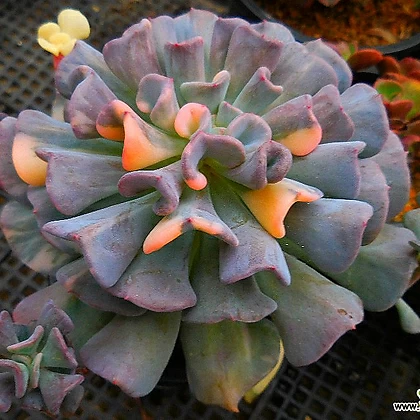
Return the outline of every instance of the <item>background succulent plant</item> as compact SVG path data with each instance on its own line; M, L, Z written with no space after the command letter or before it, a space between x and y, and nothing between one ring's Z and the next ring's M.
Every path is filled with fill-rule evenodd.
M416 264L415 234L404 227L388 224L408 200L409 174L404 151L397 136L389 130L386 111L376 90L360 83L351 87L352 75L345 61L320 40L298 45L285 27L275 23L250 24L240 19L222 19L206 11L193 10L174 19L164 16L139 22L98 52L80 40L56 71L56 87L67 100L64 123L36 111L23 111L17 119L8 117L0 122L0 183L12 199L2 210L1 226L13 250L34 270L56 275L57 282L21 302L14 311L15 321L25 324L37 319L49 299L68 313L75 326L71 340L83 364L135 397L147 394L155 387L179 338L182 344L190 387L200 400L235 410L241 397L274 368L279 358L282 339L287 359L296 365L310 364L324 354L341 335L363 319L363 308L380 312L394 305L407 289Z
M7 311L0 312L0 411L5 412L9 410L14 398L21 398L23 407L40 410L56 416L61 408L62 412L73 413L77 408L83 395L83 388L80 384L85 377L75 372L78 365L73 349L68 345L67 337L73 328L72 320L60 309L49 302L43 308L36 324L31 326L15 324Z

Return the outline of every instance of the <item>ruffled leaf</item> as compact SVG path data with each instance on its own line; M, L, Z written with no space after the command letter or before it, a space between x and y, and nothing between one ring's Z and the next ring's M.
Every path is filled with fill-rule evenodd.
M66 115L76 137L81 139L86 138L95 138L100 136L96 129L96 120L103 107L113 100L117 99L114 94L94 70L87 66L79 66L78 70L81 80L74 90L70 100L66 107ZM91 92L95 92L94 96Z
M220 281L226 284L230 284L251 276L257 272L265 270L273 272L276 277L284 284L290 283L290 274L281 249L277 241L264 229L260 225L244 205L235 192L226 185L220 185L215 184L211 189L213 201L217 212L236 236L239 241L239 245L235 247L222 242L219 245L219 271ZM228 201L230 206L225 206Z
M345 113L341 104L341 100L338 89L332 85L327 85L320 90L312 99L313 106L312 110L320 125L322 130L322 136L321 143L343 141L347 141L353 136L355 128L353 122L349 116Z
M280 144L271 140L271 130L267 123L256 115L245 113L239 116L232 121L227 128L225 133L237 139L243 144L245 152L245 162L231 169L223 170L224 176L236 182L252 189L260 189L265 187L268 183L274 183L282 180L288 171L292 163L292 157L287 148Z
M169 312L178 311L195 305L197 299L189 280L189 255L191 251L192 235L185 234L179 238L158 251L148 255L141 253L137 256L115 285L108 290L109 293L129 301L141 307L157 312Z
M263 291L277 302L278 308L272 315L273 321L278 329L285 348L286 357L290 363L296 366L306 365L314 362L327 352L340 336L352 329L363 320L363 307L358 296L342 287L336 285L313 269L291 256L286 255L286 259L290 269L292 277L290 286L284 288L271 273L261 273L257 275L259 284Z
M61 268L56 275L57 279L66 289L70 293L74 294L83 302L92 307L103 311L107 311L126 316L138 316L143 314L146 310L131 303L116 297L101 287L99 285L90 272L84 260L79 259Z
M370 157L378 153L384 145L389 132L389 125L386 111L379 94L376 90L369 86L364 84L356 84L345 91L341 96L341 101L344 111L352 120L355 126L355 130L353 135L350 140L365 142L366 146L360 157Z
M244 112L251 112L255 114L261 114L272 102L278 98L283 91L283 87L275 85L270 81L271 73L269 69L265 67L259 67L244 87L239 93L232 105L240 109Z
M179 93L179 86L186 82L191 82L196 81L201 82L205 81L204 59L204 43L202 38L198 36L186 41L173 43L167 43L164 47L164 58L166 74L169 77L174 79L175 90ZM182 100L182 95L178 95L178 100Z
M241 191L241 196L245 203L262 226L273 236L277 238L282 238L285 234L284 219L291 206L297 201L310 202L319 199L323 195L321 191L317 189L298 182L293 180L284 178L283 180L274 184L268 184L265 188L258 190Z
M174 347L178 335L181 313L160 313L148 312L140 317L128 317L117 316L105 327L89 340L81 350L81 357L83 362L90 370L118 386L131 397L138 397L146 395L155 387L167 364Z
M214 25L217 20L217 16L209 11L196 9L192 8L188 13L178 16L174 19L175 29L178 41L181 42L198 35L203 38L205 46L209 47L213 33Z
M224 100L230 81L230 74L225 69L216 74L211 82L200 82L192 81L183 83L180 87L180 92L187 103L197 103L202 104L209 108L211 113L215 113L220 103Z
M280 338L276 329L270 321L265 319L255 323L248 324L239 322L225 321L214 324L195 324L183 323L181 331L181 339L186 361L188 381L194 395L205 404L216 404L233 411L239 412L238 404L244 394L269 373L276 364L278 360L280 349Z
M215 21L209 56L211 58L206 69L207 75L207 81L214 77L214 75L224 69L226 57L232 35L236 28L242 26L249 26L249 23L242 19L238 18L232 18L222 19L220 18Z
M76 139L71 128L70 124L58 121L40 112L31 110L27 110L20 113L16 125L16 134L13 145L12 153L13 163L18 174L22 180L31 185L38 186L44 185L47 171L47 163L42 160L36 153L37 150L44 147L58 149L76 149L82 151L88 151L93 150L98 153L118 153L120 146L115 143L100 139L86 140L80 140Z
M144 239L151 228L156 222L156 218L152 212L151 207L156 197L154 193L144 197L105 208L66 220L47 223L44 227L45 231L53 235L76 242L80 247L92 274L102 287L109 287L116 283L139 250Z
M258 68L265 67L270 71L275 69L279 61L283 45L280 41L273 39L267 38L249 26L238 26L233 32L230 40L225 62L224 67L231 75L231 82L226 97L229 102L233 101L248 82Z
M106 63L113 73L131 89L136 90L141 79L146 75L152 73L161 73L154 45L151 21L142 18L141 22L131 27L124 33L122 37L109 41L103 48L103 57Z
M202 159L209 158L215 160L221 165L226 168L233 168L239 165L245 161L245 150L243 144L234 137L226 135L208 134L202 131L198 131L190 140L183 152L181 158L182 171L184 179L188 186L194 190L201 190L207 186L207 179L205 175L199 171L199 164Z
M190 139L193 135L199 131L210 132L212 122L210 110L204 105L197 103L188 103L179 110L174 122L174 127L177 134L183 138Z
M156 74L146 74L141 80L138 87L136 99L137 108L144 113L148 113L152 122L157 126L169 132L174 132L174 122L179 109L179 107L175 91L173 79Z
M114 75L105 62L102 53L82 41L77 41L72 52L62 59L55 75L55 80L56 86L59 91L65 98L69 98L78 84L83 80L78 71L78 66L87 66L93 69L115 95L121 99L132 100L133 95L125 84Z
M387 217L387 221L393 218L403 209L409 198L410 180L410 174L406 158L406 153L397 135L389 131L388 137L384 146L380 152L372 158L380 167L386 179L389 188L389 208Z
M180 161L174 163L159 169L147 171L148 170L136 171L130 172L121 177L118 183L118 189L121 194L128 197L134 196L151 188L155 188L162 196L153 206L153 211L160 216L166 216L173 212L178 206L180 197L185 184L182 175Z
M361 248L355 261L345 272L338 274L331 274L331 277L341 285L354 292L361 297L365 310L376 311L383 311L393 306L406 290L410 283L411 276L417 265L415 251L408 242L416 240L415 235L407 229L386 224L374 242Z
M174 212L160 220L143 242L143 250L145 254L149 254L160 249L187 231L198 230L215 236L233 246L238 246L238 240L231 230L215 212L208 189L207 188L198 192L186 189L182 197L180 204Z
M243 113L239 108L234 107L230 104L227 102L223 101L220 105L216 116L215 123L217 127L227 127L235 118Z
M72 257L71 260L78 255L79 251L76 244L61 238L56 237L46 232L42 232L42 228L48 221L66 219L67 217L58 211L53 205L45 187L35 187L29 186L27 196L33 208L32 211L35 218L42 237L48 241L54 248Z
M318 188L324 192L325 196L350 199L356 198L359 194L361 182L361 176L360 165L358 156L365 146L362 142L342 142L338 143L328 143L319 145L312 153L303 157L294 157L293 164L287 176L300 182L312 185ZM332 165L332 161L338 163Z
M184 312L183 318L184 322L212 324L226 320L246 322L256 322L266 317L276 309L276 304L259 290L254 278L250 277L232 284L222 284L219 278L218 243L217 239L202 235L200 239L200 247L198 251L198 259L193 266L191 277L192 286L197 295L197 302L194 307Z
M272 131L273 139L279 142L288 148L294 155L301 156L309 154L317 147L321 140L322 134L322 130L312 110L312 101L310 95L304 95L287 102L272 109L267 113L263 115L263 119L267 122Z
M122 167L120 157L103 154L97 154L82 152L62 150L55 150L41 149L36 153L48 162L48 168L46 182L46 186L48 193L56 208L62 213L69 216L77 214L99 200L106 198L118 193L118 182L122 175L126 173Z
M311 203L297 203L290 210L286 217L285 222L287 237L284 242L289 239L299 246L304 259L315 265L322 271L330 273L342 272L354 261L360 248L365 227L373 212L372 206L364 202L353 200L331 199L320 199Z
M75 350L79 350L82 345L113 318L114 314L107 312L99 311L84 304L66 290L61 283L57 282L30 295L24 299L18 304L13 312L13 317L16 323L25 324L30 324L37 321L40 317L47 303L52 300L56 306L63 309L70 317L73 322L77 327L69 333L67 337Z
M123 102L119 101L113 101L106 107L102 111L97 120L97 131L104 137L113 140L125 141L122 154L122 165L125 170L130 171L144 168L164 160L175 156L181 153L184 145L182 141L167 134L162 132L142 119L127 105Z

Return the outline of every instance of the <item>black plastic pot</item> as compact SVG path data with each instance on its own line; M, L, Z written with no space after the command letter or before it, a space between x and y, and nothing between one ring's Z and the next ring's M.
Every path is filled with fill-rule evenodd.
M383 46L368 47L376 49L384 54L391 55L397 59L401 59L405 57L413 57L420 58L420 33L397 43ZM231 15L241 16L251 21L258 21L262 20L273 21L278 21L255 2L251 0L232 0L231 5ZM291 27L284 23L280 22L290 30L298 42L305 42L313 40L314 38L301 33L298 29Z

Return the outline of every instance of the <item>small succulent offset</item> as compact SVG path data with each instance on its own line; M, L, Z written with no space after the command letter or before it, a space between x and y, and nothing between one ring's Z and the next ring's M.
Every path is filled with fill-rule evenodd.
M108 42L101 53L79 40L73 51L61 60L56 72L56 87L67 100L64 123L34 110L22 111L17 119L8 117L0 122L0 183L11 199L1 213L1 227L12 249L34 270L55 275L58 282L24 299L12 313L16 322L27 324L40 318L43 305L49 300L68 313L75 326L71 340L82 364L136 398L150 392L159 381L178 340L182 345L190 387L199 400L237 411L239 400L277 366L283 345L287 360L298 366L311 363L323 355L340 336L363 320L363 309L382 312L395 304L409 287L416 267L416 235L409 229L389 223L408 200L409 178L406 155L397 136L390 131L385 109L376 90L362 83L351 86L352 74L344 59L320 40L299 45L285 27L270 21L252 25L239 18L219 18L210 12L195 10L181 16L145 19L126 30L120 38Z
M33 409L42 410L52 415L57 415L60 410L71 414L77 408L83 395L83 388L80 384L85 378L76 372L77 363L73 349L68 346L68 335L74 327L70 318L60 309L48 302L44 307L35 326L21 325L14 323L9 313L5 311L0 312L0 411L5 412L9 410L14 398L23 398L23 407Z

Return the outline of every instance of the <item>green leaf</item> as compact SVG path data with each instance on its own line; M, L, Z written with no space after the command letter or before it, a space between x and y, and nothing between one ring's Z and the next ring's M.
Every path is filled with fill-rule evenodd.
M380 79L375 83L375 87L380 94L382 94L387 101L392 101L392 99L400 93L402 92L402 88L401 84L395 81L382 79Z
M340 286L336 285L316 271L294 257L286 254L286 258L292 277L290 286L286 287L280 284L273 274L265 272L257 275L259 285L263 291L277 302L278 308L272 315L273 321L279 330L285 349L286 357L291 363L297 366L307 365L317 360L330 349L337 339L347 331L354 328L363 318L363 310L360 299L353 293Z
M240 322L225 321L214 324L183 324L181 331L181 336L186 362L188 381L193 392L200 401L207 404L216 404L232 411L238 411L238 404L244 394L269 373L278 362L280 350L280 338L277 330L271 321L265 319L258 322L249 324Z
M146 395L155 387L167 364L174 347L178 335L181 312L165 313L148 312L140 317L132 317L116 316L111 322L88 341L81 350L81 358L85 365L95 373L117 385L125 392L134 398Z

